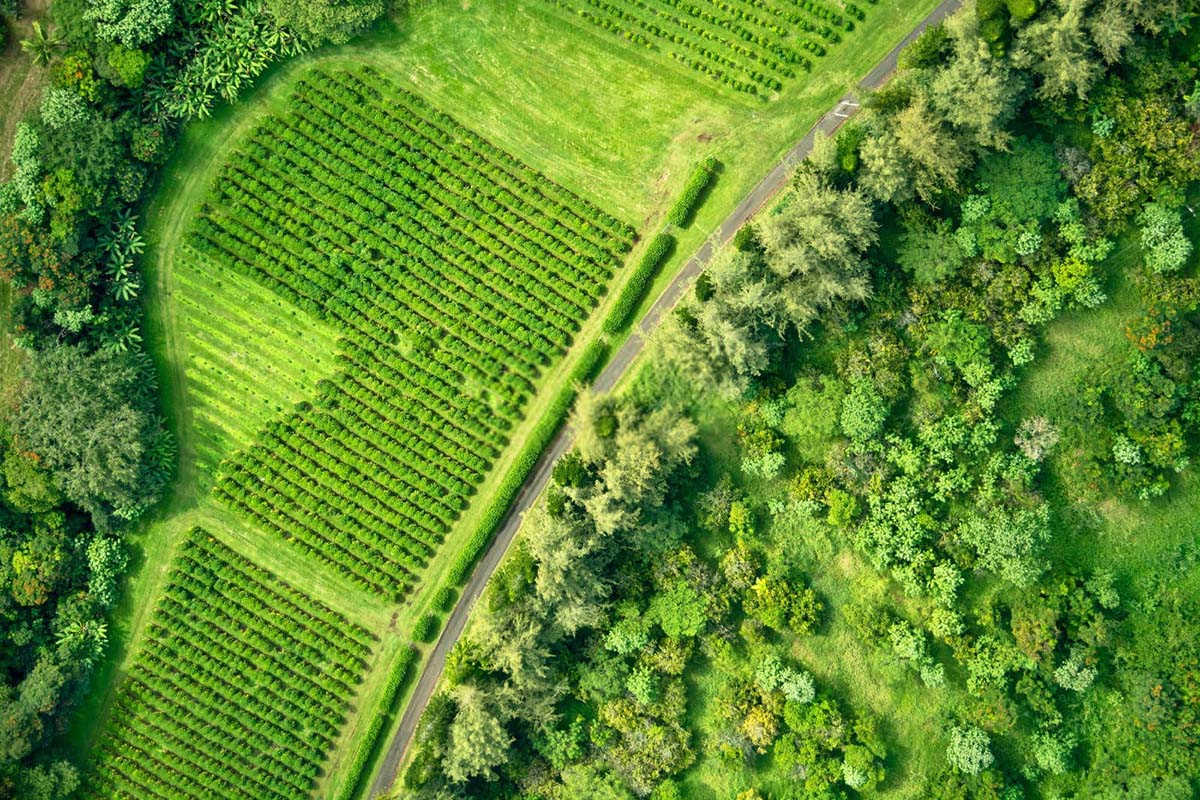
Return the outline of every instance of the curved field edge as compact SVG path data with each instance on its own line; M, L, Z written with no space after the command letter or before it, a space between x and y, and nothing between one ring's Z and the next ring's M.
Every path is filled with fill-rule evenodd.
M181 377L182 361L171 257L191 215L231 145L286 98L286 89L302 69L313 64L372 63L498 145L568 187L637 225L646 235L663 216L697 158L715 152L730 165L690 228L680 233L681 245L642 305L649 304L710 231L804 130L934 5L930 0L908 7L878 5L853 48L843 48L822 63L817 80L769 106L727 100L642 55L556 18L519 7L440 9L439 25L425 26L432 14L418 12L416 19L345 48L308 55L273 70L245 100L188 129L159 181L159 189L143 215L149 220L146 272L147 338L158 365L164 390L164 410L180 438L180 473L172 498L135 536L135 569L113 622L113 649L96 676L96 689L77 715L69 742L82 755L102 724L114 689L140 638L182 534L198 523L337 608L346 608L386 639L355 700L356 709L327 765L327 778L318 789L327 794L356 740L378 713L389 664L406 644L403 632L429 611L458 547L469 537L490 495L505 476L525 437L543 418L556 393L551 389L573 370L585 347L597 338L600 323L630 270L626 266L580 333L568 355L540 378L536 397L472 503L423 574L420 586L401 609L356 592L348 599L344 586L315 574L310 563L263 542L223 509L205 505L199 496L188 405ZM560 91L578 90L578 80L553 69L553 61L515 67L507 98L485 77L454 82L432 68L440 63L465 72L482 59L506 67L480 42L495 41L518 23L535 34L525 48L561 38L560 46L580 52L607 71L652 76L655 91L672 96L676 116L661 115L654 136L628 127L622 135L641 144L641 159L618 156L625 165L614 180L599 181L594 149L608 150L594 142L592 161L579 155L580 143L564 143L552 119L521 126L519 110L545 87L529 80L529 69L555 74ZM593 101L591 120L606 119L612 109ZM626 263L640 258L639 246Z

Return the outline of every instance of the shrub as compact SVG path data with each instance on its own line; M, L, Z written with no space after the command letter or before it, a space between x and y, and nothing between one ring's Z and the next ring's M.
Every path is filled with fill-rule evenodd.
M429 613L421 617L414 626L413 631L413 638L418 641L425 643L431 642L438 631L439 627L439 619L437 615Z
M694 169L687 182L682 193L666 216L667 222L680 228L685 228L689 225L715 179L720 164L714 157L709 157Z
M433 602L434 607L443 612L448 612L452 610L454 606L458 596L457 590L451 586L443 586L436 592Z
M673 252L676 242L674 236L661 231L649 244L634 272L622 289L612 310L603 325L604 332L613 336L625 329L630 322L633 314L644 298L660 267Z

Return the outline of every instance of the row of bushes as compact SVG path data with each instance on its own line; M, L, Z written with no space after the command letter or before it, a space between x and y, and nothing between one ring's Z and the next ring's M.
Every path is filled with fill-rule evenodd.
M357 747L347 773L347 779L336 796L336 800L350 800L358 796L358 791L367 775L367 768L377 748L378 740L386 722L390 720L402 688L406 684L413 665L417 660L418 651L410 645L398 655L384 688L379 709L366 732L359 738Z
M451 585L463 583L505 516L514 499L543 452L552 440L564 421L577 394L577 385L586 385L592 380L608 354L608 343L599 340L591 343L585 350L564 385L553 399L548 409L531 432L525 444L508 470L470 539L459 553L448 574L448 580Z
M603 331L610 335L619 334L630 322L633 314L644 298L660 268L673 251L676 243L674 236L665 232L660 232L649 244L633 274L622 289L615 304L603 324Z
M691 174L682 193L666 216L667 222L681 228L685 228L690 224L695 213L707 195L708 190L714 181L721 165L717 159L710 156L698 165Z

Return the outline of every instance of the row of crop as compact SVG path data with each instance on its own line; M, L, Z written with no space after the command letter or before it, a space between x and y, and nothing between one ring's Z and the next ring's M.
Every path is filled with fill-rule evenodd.
M282 612L306 629L310 629L322 636L330 643L343 639L358 646L359 655L369 652L375 638L369 631L283 581L273 573L248 559L210 536L201 528L195 527L180 545L180 565L193 564L215 578L238 583L244 589L273 606L278 614Z
M588 261L616 266L621 250L620 240L606 239L599 243L551 215L562 210L529 202L517 197L510 188L520 191L497 170L484 171L479 156L469 157L444 149L378 107L364 106L344 87L329 89L300 85L293 97L289 115L265 130L268 142L291 141L288 134L299 132L328 151L347 160L362 156L360 164L372 177L383 178L403 164L415 186L445 195L448 203L466 200L510 229L507 238L520 237L540 245L566 261L582 265Z
M303 512L296 516L274 506L227 476L215 484L213 490L214 497L236 511L249 522L275 535L307 556L325 564L345 581L367 593L400 600L410 587L412 579L399 565L388 563L385 559L365 560L357 543L344 535L319 516Z
M389 256L394 260L407 259L404 251L383 241L377 234L378 225L369 227L340 217L341 209L325 200L327 193L312 186L300 190L281 175L259 171L254 177L244 171L239 173L240 182L253 188L253 193L242 188L232 189L227 186L223 198L227 204L226 215L236 220L250 213L250 219L243 223L248 229L273 229L278 223L262 198L275 204L277 214L292 219L307 211L311 227L329 226L343 232L348 242L354 242L356 247L366 247ZM421 292L408 292L408 305L435 324L455 330L441 305L462 306L458 302L446 297L444 288L423 283ZM505 333L501 341L512 357L525 348L536 346L535 334L519 325L513 334L526 333L522 338L508 337L507 326L494 328ZM308 274L310 280L323 286L333 295L347 276L322 274ZM492 328L471 327L477 341L487 341ZM442 296L440 303L424 299L425 292ZM275 248L284 248L287 243L275 238ZM393 286L393 293L408 291L404 286ZM302 191L312 193L310 198L299 198ZM319 253L320 249L314 246L310 252ZM284 198L281 193L292 194L292 198ZM320 244L310 240L304 244ZM419 298L414 306L413 297Z
M532 266L531 276L545 281L548 268L557 265L556 273L569 274L576 285L592 293L610 274L604 263L576 253L556 253L512 228L513 223L488 214L468 194L483 187L466 187L462 195L446 194L443 186L417 168L407 166L401 160L383 155L376 160L368 157L369 143L360 141L355 148L343 143L330 148L323 143L337 135L295 115L308 109L328 123L331 117L300 104L289 119L291 125L280 138L271 140L271 149L252 141L244 151L244 160L282 174L288 183L294 178L293 172L301 171L341 197L341 211L361 224L374 225L382 219L391 222L400 211L410 216L419 210L434 214L441 224L450 225L455 233L483 245L507 242L506 252L522 252L524 266ZM327 193L308 190L317 202L328 204ZM313 157L306 150L320 151Z
M288 475L278 472L271 463L249 456L239 456L238 461L224 465L225 472L218 484L225 498L264 514L268 514L277 520L277 527L287 535L300 535L308 540L314 538L324 547L332 546L336 558L343 551L357 571L376 577L398 579L406 572L415 574L423 565L423 559L400 547L395 536L396 527L385 528L387 535L362 521L359 509L345 502L335 505L322 498L323 486L296 470L290 470Z
M521 361L519 355L529 349L540 350L554 347L518 321L510 322L513 318L505 309L490 313L492 325L486 318L478 321L470 309L448 294L449 290L410 270L397 270L395 261L402 259L408 261L406 253L375 238L374 232L357 224L338 221L337 225L360 244L392 256L391 271L400 275L402 282L390 282L377 287L383 291L366 293L369 299L392 310L409 312L404 324L414 327L425 321L473 343L474 350L483 351L490 343L504 347L503 359ZM263 215L254 207L263 204L259 197L271 197L272 191L260 185L255 195L237 189L239 197L230 201L228 214L235 220L248 211L270 222L269 214ZM327 280L332 295L336 297L346 278L310 276L314 282ZM361 280L381 280L371 267L364 267L355 277ZM291 214L298 214L307 204L292 200ZM405 284L410 281L421 285L416 292ZM362 313L364 309L354 308L355 303L348 303L352 312ZM256 221L253 227L259 229L272 227ZM246 176L246 183L255 183L259 179ZM284 248L286 243L275 240L276 248ZM547 330L548 334L561 338L563 334Z
M241 489L251 496L259 496L277 511L284 512L286 507L311 514L331 526L335 541L369 560L379 558L413 573L419 571L428 555L428 547L404 532L407 519L391 511L376 498L343 485L322 482L308 474L308 470L320 471L316 461L297 459L306 469L277 461L268 453L254 453L240 458L239 469L229 469L229 477L238 476Z
M184 541L144 644L116 698L89 789L109 796L225 798L296 800L307 797L335 736L370 647L369 633L195 529Z
M795 78L796 74L792 66L802 63L805 59L802 55L773 36L761 34L746 27L733 17L716 14L687 0L623 0L699 38L723 45L727 49L782 78ZM801 40L802 46L808 40Z
M184 766L205 782L229 787L235 786L261 797L283 797L297 799L307 797L313 781L300 770L290 768L271 758L264 758L257 749L229 748L227 739L219 739L189 725L186 717L182 719L151 712L135 718L127 706L116 709L109 724L122 726L122 743L150 753L159 753L169 750L174 767Z
M753 12L760 11L765 12L801 31L819 36L831 45L841 43L841 34L824 21L817 23L810 14L797 12L794 5L790 8L784 8L771 0L707 0L710 4L738 17L742 15L759 17ZM784 35L789 33L787 28L768 26Z
M489 227L492 234L526 253L534 262L559 263L577 273L576 280L583 281L586 277L602 283L619 260L616 255L592 245L589 252L580 252L537 226L533 221L510 209L494 204L494 212L479 204L479 194L489 186L485 178L477 183L469 182L439 164L402 137L406 131L382 129L350 107L334 111L316 106L314 98L298 98L292 113L292 125L277 142L295 146L297 137L303 136L309 145L323 148L329 157L358 167L358 180L373 179L384 182L374 187L380 196L393 198L388 204L395 208L395 194L386 188L403 180L408 186L410 195L434 201L478 225ZM345 125L356 121L361 130L342 130L330 127L338 123Z
M330 720L325 715L331 712L323 703L302 693L290 696L290 686L297 678L286 665L274 664L274 659L254 646L232 647L226 640L229 635L214 620L204 621L188 617L186 608L173 599L165 598L149 632L156 637L154 653L172 656L172 666L186 674L189 679L198 680L213 697L227 696L238 691L253 690L256 702L261 702L259 715L283 728L299 733L314 731L323 736L335 735L342 718L339 712ZM265 714L270 708L271 716Z
M343 480L367 479L372 483L382 483L411 494L415 502L430 515L429 522L438 521L444 525L454 521L465 505L460 492L447 490L442 484L415 468L411 461L401 458L357 432L358 426L349 426L323 409L317 412L297 419L288 434L289 445L316 459L321 452L328 459L330 469ZM403 424L403 418L398 418L396 424ZM329 433L336 428L337 434Z
M323 501L328 502L331 508L350 505L385 521L385 525L405 529L408 536L417 531L425 531L417 538L426 543L439 541L453 520L455 514L434 513L423 504L409 499L408 492L417 495L418 501L424 492L414 492L416 480L411 480L395 487L384 475L350 466L341 456L341 449L295 435L263 437L252 454L261 463L269 463L273 473L296 482L319 486ZM422 548L405 547L413 555L419 558L425 555ZM395 436L405 436L406 432L393 428ZM414 472L410 465L402 476Z
M337 698L348 690L358 675L349 665L364 667L365 663L334 648L324 651L306 643L282 628L271 624L271 616L258 617L270 613L267 609L251 610L241 602L225 595L199 594L195 591L203 587L178 577L164 594L162 621L167 628L174 621L195 629L198 635L217 636L219 646L262 665L278 682L277 689L286 700L297 703L315 702L318 713L329 722L336 722L341 712ZM285 649L296 661L285 669L270 660ZM249 626L257 621L262 629Z
M545 207L551 219L565 219L573 215L578 223L569 226L580 231L600 231L605 239L618 242L619 252L626 252L637 234L632 226L619 220L548 178L519 159L471 131L449 116L433 108L423 99L403 89L371 67L363 66L352 73L342 70L332 73L315 73L319 79L329 79L347 85L375 90L378 99L387 101L380 105L396 117L431 126L439 135L438 139L446 149L463 154L473 154L487 163L497 166L513 179L512 184L523 191L525 199ZM497 180L501 185L508 185L507 181Z

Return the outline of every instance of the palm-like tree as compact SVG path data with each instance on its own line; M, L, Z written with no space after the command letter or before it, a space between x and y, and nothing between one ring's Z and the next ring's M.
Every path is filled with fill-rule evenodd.
M47 65L62 42L59 37L47 34L43 29L40 21L33 21L32 26L32 32L31 37L20 42L22 49L30 53L35 64L42 65Z

